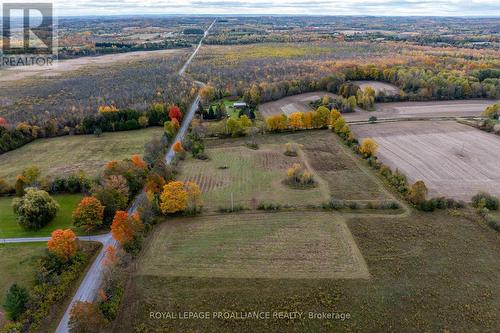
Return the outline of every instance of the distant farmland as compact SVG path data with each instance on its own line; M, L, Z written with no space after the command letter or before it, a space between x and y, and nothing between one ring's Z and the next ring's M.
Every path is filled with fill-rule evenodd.
M429 196L444 196L469 201L471 197L479 191L487 191L496 196L500 196L500 137L451 121L441 122L403 122L368 125L352 126L352 129L358 138L372 137L379 145L378 158L393 169L400 169L412 182L423 180L429 189Z

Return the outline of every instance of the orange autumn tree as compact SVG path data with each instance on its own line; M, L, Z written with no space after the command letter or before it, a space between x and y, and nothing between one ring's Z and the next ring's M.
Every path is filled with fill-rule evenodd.
M117 248L111 245L106 248L105 256L102 262L102 265L106 267L110 267L116 264L118 260Z
M132 163L138 168L141 169L146 169L147 167L147 166L146 162L142 159L140 155L134 154L131 158Z
M301 112L294 112L289 116L288 120L288 124L290 128L294 130L304 128L303 115Z
M51 237L47 244L49 252L54 254L63 261L65 262L72 258L76 254L77 248L76 235L72 230L68 229L64 230L58 229L52 232Z
M129 242L133 240L136 235L143 229L143 225L141 221L138 212L130 216L126 211L117 211L114 218L111 226L111 230L113 238L119 242L122 246Z
M104 207L99 200L94 197L84 197L80 202L78 206L73 213L73 224L76 226L85 228L88 231L95 229L101 226L103 222L104 212Z
M183 151L184 150L182 145L180 141L176 141L173 146L173 149L175 153L179 153Z

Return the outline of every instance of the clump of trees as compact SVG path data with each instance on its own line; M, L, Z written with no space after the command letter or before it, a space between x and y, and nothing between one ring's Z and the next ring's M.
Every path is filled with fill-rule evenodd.
M297 163L290 167L287 171L287 177L285 183L293 187L304 188L311 187L315 186L315 181L313 176L311 172L310 172L304 167Z
M31 230L36 230L42 228L53 220L56 215L60 205L45 191L34 188L27 188L23 197L14 199L12 204L14 212L17 216L17 223L24 228Z
M499 199L486 192L480 192L478 193L472 197L472 203L473 207L480 209L484 209L485 208L488 210L498 210L499 208Z

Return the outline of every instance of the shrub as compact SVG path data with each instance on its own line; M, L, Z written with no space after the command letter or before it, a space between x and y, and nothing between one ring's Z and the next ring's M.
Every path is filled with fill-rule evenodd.
M26 306L29 300L29 295L27 289L16 284L12 284L5 297L3 306L7 313L10 320L16 320L23 314L26 309Z
M287 157L288 156L294 157L297 156L299 151L301 147L302 146L294 142L289 142L284 145L284 153Z
M232 207L220 207L216 210L221 213L229 213L241 211L246 210L247 208L240 204L237 204Z
M422 181L418 181L412 185L409 192L408 197L409 201L414 204L418 205L425 201L427 196L428 190L424 182Z
M13 209L17 215L17 221L23 228L36 230L43 227L53 220L57 213L59 206L57 202L45 191L32 188L28 188L25 195L21 198L15 198L13 201Z
M70 313L69 326L71 333L93 333L102 332L107 323L105 319L96 304L89 302L77 301L73 306Z
M360 153L367 157L375 156L377 152L378 146L378 145L374 140L370 138L367 138L363 140L359 149Z
M279 204L275 203L259 203L258 207L256 208L259 210L274 211L279 210L283 207Z
M486 208L489 210L498 210L499 206L499 199L493 196L486 192L479 192L479 193L473 196L472 199L472 203L473 207L478 208Z

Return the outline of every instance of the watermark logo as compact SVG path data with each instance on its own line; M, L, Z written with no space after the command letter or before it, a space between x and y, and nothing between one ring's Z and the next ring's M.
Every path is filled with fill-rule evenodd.
M41 3L2 3L2 20L1 66L6 67L29 66L52 66L57 56L56 27L53 4L45 2Z

